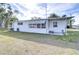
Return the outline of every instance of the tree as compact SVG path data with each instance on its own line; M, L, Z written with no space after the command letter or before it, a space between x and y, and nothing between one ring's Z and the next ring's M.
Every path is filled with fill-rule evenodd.
M13 11L10 5L11 4L5 3L0 3L0 21L3 21L6 28L8 27L9 23L12 18L14 13L20 13L16 10Z
M53 13L54 14L49 14L51 15L47 18L58 18L59 16L57 14Z
M13 16L9 19L11 20L8 20L8 27L12 27L12 24L17 20L19 19L15 16Z

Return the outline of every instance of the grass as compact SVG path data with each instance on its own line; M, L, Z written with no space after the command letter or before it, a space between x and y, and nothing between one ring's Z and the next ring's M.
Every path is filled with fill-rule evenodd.
M57 36L57 39L66 41L70 42L74 42L79 39L79 31L68 31L68 35L61 36Z
M48 35L42 34L30 33L16 32L11 32L13 31L10 32L4 29L0 29L0 54L79 54L77 49L73 47L75 47L75 46L73 42L76 42L74 41L78 40L79 36L79 31L68 31L69 34L64 36L58 36ZM58 41L55 41L56 40ZM62 40L64 41L61 41ZM70 43L71 42L73 43Z
M4 29L1 29L0 32L0 34L8 36L10 36L22 39L50 39L54 40L52 39L57 40L61 40L71 42L76 42L74 41L78 40L79 36L79 31L76 31L68 30L68 35L61 36L55 35L57 36L53 35L41 34L34 33L30 33L18 32L11 32L13 31L10 32Z

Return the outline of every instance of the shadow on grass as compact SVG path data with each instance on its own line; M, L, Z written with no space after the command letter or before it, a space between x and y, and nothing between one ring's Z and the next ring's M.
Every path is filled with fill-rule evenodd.
M70 48L74 49L79 50L78 44L76 44L76 40L73 39L78 39L79 38L78 34L79 36L79 32L76 33L75 31L74 34L71 32L69 33L72 33L66 36L56 36L43 34L30 33L18 32L14 32L10 31L12 32L4 31L0 31L0 35L8 36L16 38L30 41L44 44L56 46L66 48ZM72 36L72 37L71 38L71 36ZM65 41L62 41L63 40ZM70 41L72 42L69 42Z

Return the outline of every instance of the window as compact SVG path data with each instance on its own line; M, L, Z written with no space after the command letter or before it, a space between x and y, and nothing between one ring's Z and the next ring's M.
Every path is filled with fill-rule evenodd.
M29 24L29 27L32 28L37 28L36 24Z
M53 27L57 27L57 22L53 22Z
M33 24L33 28L37 28L36 24Z
M37 28L40 28L40 25L42 24L37 24Z
M46 28L46 24L44 23L39 23L37 24L29 24L29 27L32 28Z
M22 22L18 22L18 25L23 25L23 23Z
M44 23L42 23L42 28L46 28L46 24Z

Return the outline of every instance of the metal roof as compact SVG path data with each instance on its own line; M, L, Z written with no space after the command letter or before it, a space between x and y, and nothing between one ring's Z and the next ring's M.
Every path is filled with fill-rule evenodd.
M22 21L22 22L25 21L33 21L44 20L66 20L74 18L74 16L70 17L62 17L54 18L42 19L37 19L25 20L18 20L19 22Z

